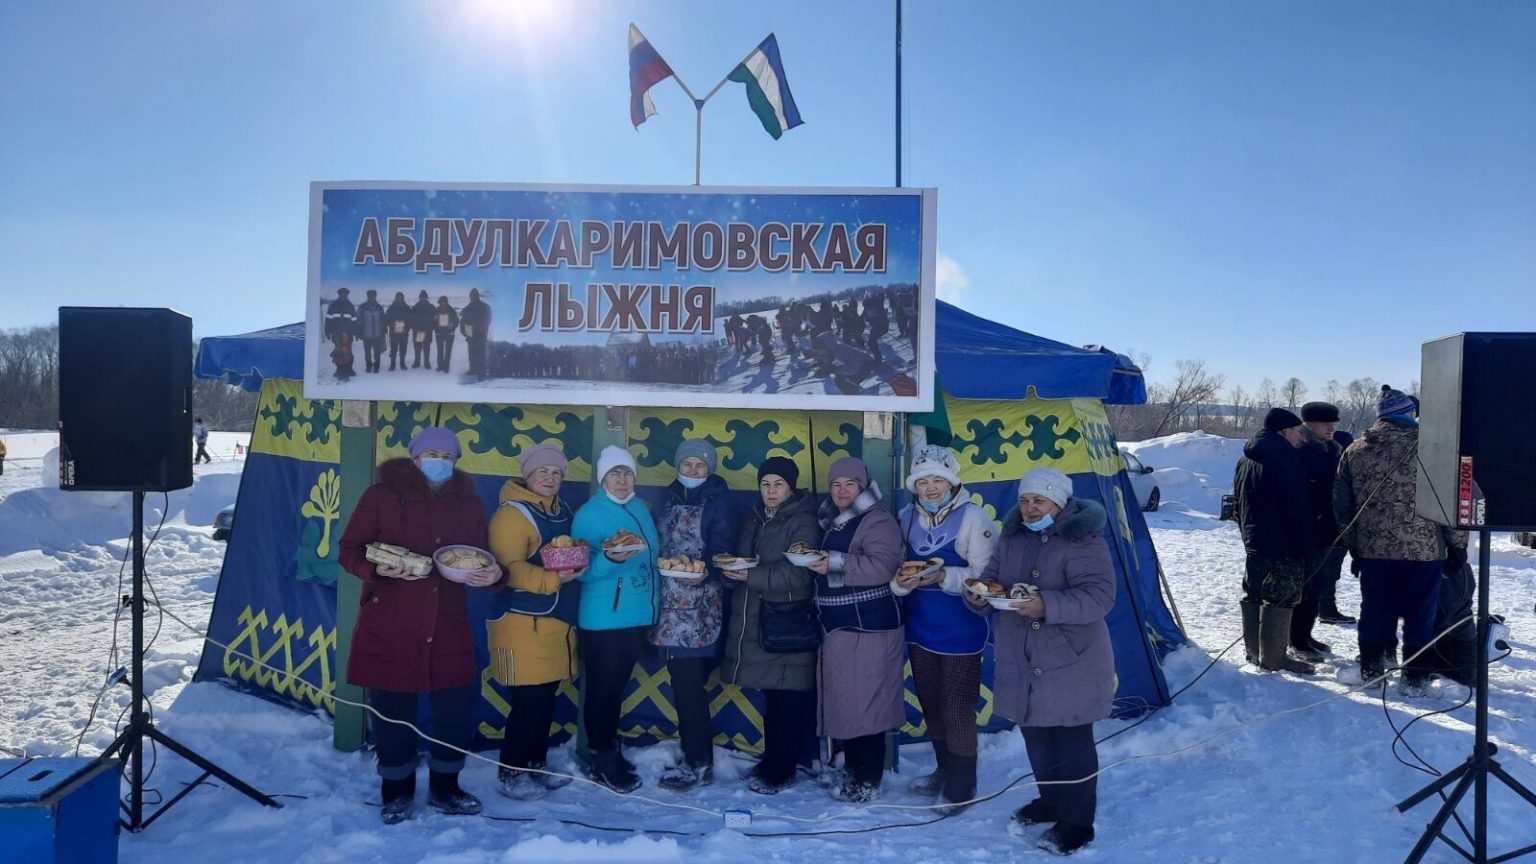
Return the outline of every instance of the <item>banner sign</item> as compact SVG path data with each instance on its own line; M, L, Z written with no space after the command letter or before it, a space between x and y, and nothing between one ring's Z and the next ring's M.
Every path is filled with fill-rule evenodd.
M936 189L777 189L319 182L312 184L305 381L308 398L690 407L927 411L933 404Z

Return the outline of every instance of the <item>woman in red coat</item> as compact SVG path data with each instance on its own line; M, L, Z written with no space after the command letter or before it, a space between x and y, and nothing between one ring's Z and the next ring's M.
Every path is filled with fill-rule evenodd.
M367 688L367 702L386 720L370 715L382 786L382 820L391 825L408 818L413 807L419 742L414 729L389 720L415 723L420 695L425 693L432 709L434 737L460 749L433 744L429 750L430 787L427 805L444 813L470 815L480 812L482 803L457 785L472 733L472 708L477 671L467 613L465 587L434 572L414 579L404 569L366 561L366 546L375 542L398 545L425 556L446 545L464 544L488 548L486 509L468 476L454 469L462 450L454 433L439 426L421 430L410 443L410 458L389 459L378 467L378 481L364 492L340 540L340 564L364 582L347 667L348 682ZM470 584L486 587L501 580L500 567L494 563L470 578Z

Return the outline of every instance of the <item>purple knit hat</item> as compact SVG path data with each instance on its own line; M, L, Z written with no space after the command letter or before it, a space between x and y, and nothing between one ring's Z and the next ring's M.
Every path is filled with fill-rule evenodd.
M833 463L829 471L828 478L829 484L840 478L848 478L853 480L862 491L870 487L870 476L867 466L861 459L851 456L847 456L839 459Z
M557 467L564 473L568 467L568 460L560 446L549 442L545 442L536 445L522 452L519 458L519 467L521 476L525 478L540 468L547 467Z
M410 443L409 448L410 457L414 458L429 450L439 450L449 453L456 459L460 457L462 452L459 440L454 432L446 428L433 426L424 428L415 434Z

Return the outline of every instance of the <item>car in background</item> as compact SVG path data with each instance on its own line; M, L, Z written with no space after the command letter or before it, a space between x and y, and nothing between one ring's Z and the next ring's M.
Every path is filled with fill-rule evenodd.
M1126 471L1136 495L1137 503L1141 510L1148 512L1156 511L1160 508L1161 493L1156 481L1152 476L1154 469L1141 463L1139 459L1127 451L1121 450L1121 455L1125 463Z
M217 541L228 541L233 524L235 509L235 505L231 504L221 510L215 517L213 521L213 539Z

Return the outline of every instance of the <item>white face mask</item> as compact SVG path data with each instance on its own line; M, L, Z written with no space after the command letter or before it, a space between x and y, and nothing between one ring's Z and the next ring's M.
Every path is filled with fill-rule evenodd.
M677 479L679 483L687 489L693 489L699 487L709 478L705 477L696 478L680 474Z
M605 495L613 502L622 506L626 504L636 496L633 492L621 498L608 491L605 489Z

